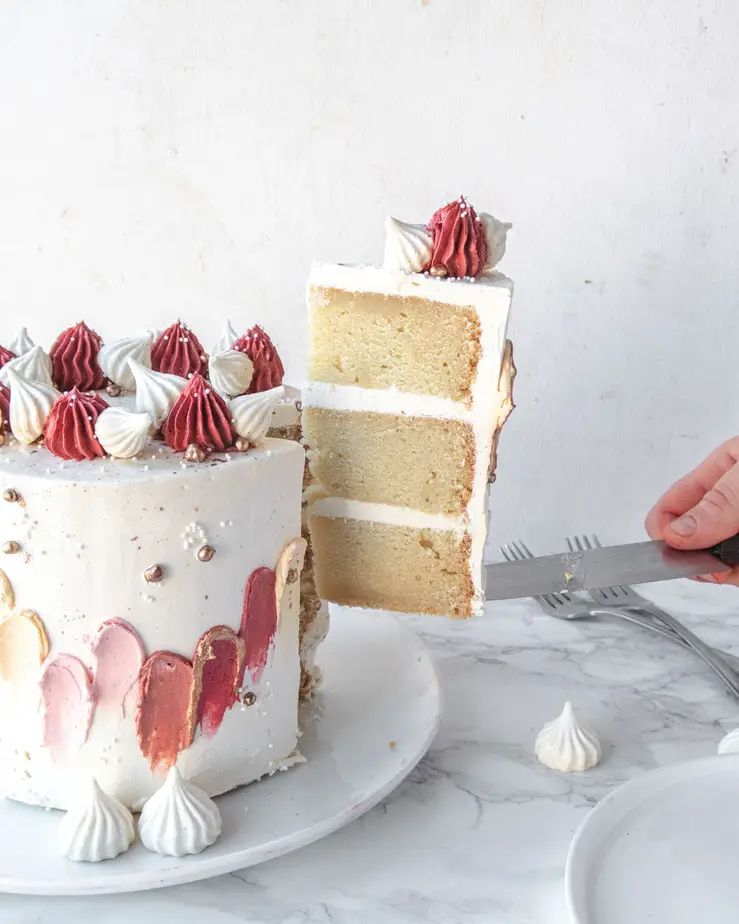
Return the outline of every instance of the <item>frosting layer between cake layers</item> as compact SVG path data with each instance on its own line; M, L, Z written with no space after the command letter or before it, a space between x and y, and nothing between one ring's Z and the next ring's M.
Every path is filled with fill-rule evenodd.
M447 606L452 615L469 615L481 607L484 596L484 550L487 533L487 494L494 472L497 435L511 408L512 360L506 339L513 283L496 272L476 279L436 279L422 274L368 267L323 264L313 268L307 288L312 335L310 377L302 393L309 460L318 485L311 489L309 511L318 564L319 592L341 603L396 608L392 592L371 588L372 576L359 574L372 563L370 548L381 544L378 527L352 562L347 552L341 564L335 546L341 536L351 545L359 529L350 523L382 524L390 549L420 544L433 561L408 582L432 580L433 570L454 572L461 557L468 577L457 575L453 591L459 598ZM329 577L337 563L351 572L355 587L363 588L354 598ZM425 346L438 323L440 339L446 330L458 345L452 356L442 341ZM421 601L421 612L443 612L432 604L424 609L421 589L406 598ZM379 459L384 449L401 464L383 466ZM355 423L358 436L352 439L346 435ZM360 330L352 343L352 326Z
M214 453L203 463L191 465L166 445L152 441L137 459L62 462L42 446L0 448L0 538L5 552L0 563L0 793L20 801L67 808L78 779L92 775L105 791L132 808L154 793L171 763L212 796L276 770L295 748L300 667L298 648L299 576L304 551L299 514L304 452L295 442L270 439L244 453ZM232 679L240 670L243 679L235 697Z

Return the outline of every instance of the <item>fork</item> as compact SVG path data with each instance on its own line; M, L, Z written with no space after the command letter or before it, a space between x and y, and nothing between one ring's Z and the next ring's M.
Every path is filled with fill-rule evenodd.
M594 606L581 598L566 592L559 592L533 597L543 611L560 619L571 620L600 616L614 616L635 624L678 643L700 655L719 676L735 697L739 699L739 675L728 666L726 660L739 664L739 660L727 653L711 649L698 639L698 644L702 649L707 650L708 658L684 635L693 636L683 626L667 614L669 619L678 626L681 632L676 632L664 622L660 624L642 611L617 607L613 605ZM529 548L521 540L499 547L506 561L519 561L534 557ZM649 602L642 598L642 603Z
M616 585L597 589L591 589L589 593L594 602L607 606L612 603L620 607L631 608L647 612L670 629L717 673L739 698L739 674L729 665L726 653L718 652L707 645L693 633L671 615L640 595L628 585ZM587 535L565 539L570 552L581 551L602 547L597 535L593 535L592 542Z

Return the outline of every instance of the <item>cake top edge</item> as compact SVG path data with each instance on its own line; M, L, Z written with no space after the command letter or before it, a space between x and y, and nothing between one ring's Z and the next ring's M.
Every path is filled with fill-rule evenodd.
M250 468L265 462L271 465L275 459L294 453L303 454L303 447L295 441L269 437L247 452L214 452L202 463L189 462L163 443L150 444L147 451L134 459L120 460L105 458L79 461L69 464L56 457L43 445L23 447L13 454L0 449L0 480L22 489L27 478L75 486L99 484L129 484L145 480L149 482L169 482L174 478L185 483L191 480L208 481L219 468L236 465L239 471L246 473Z
M363 292L421 298L461 307L500 304L507 310L513 293L514 282L497 271L474 279L474 284L449 277L444 279L364 264L315 263L311 269L308 282L308 289L323 288L337 288L352 292Z

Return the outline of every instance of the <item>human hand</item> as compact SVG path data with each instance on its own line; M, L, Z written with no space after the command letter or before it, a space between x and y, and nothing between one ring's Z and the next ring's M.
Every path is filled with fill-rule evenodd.
M675 483L660 499L648 514L645 528L652 539L662 539L675 549L700 549L710 547L739 533L739 436L725 443L708 456L698 467ZM695 579L706 582L739 585L739 565L728 572L703 576Z

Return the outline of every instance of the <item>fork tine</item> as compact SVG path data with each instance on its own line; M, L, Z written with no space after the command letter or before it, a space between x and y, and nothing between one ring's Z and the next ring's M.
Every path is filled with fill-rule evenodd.
M581 543L580 538L579 536L575 536L574 539L575 544L577 552L578 551L583 551L583 547Z
M504 544L499 547L500 552L506 560L506 561L510 562L515 560L508 545Z
M567 547L569 552L574 552L575 550L571 539L568 535L568 537L566 537L566 541Z
M585 534L583 534L582 539L582 543L585 549L592 549L590 538Z
M593 539L594 547L597 548L602 548L601 542L596 534L593 534Z
M535 557L531 551L522 540L518 540L518 546L523 550L523 554L528 558L533 558Z

